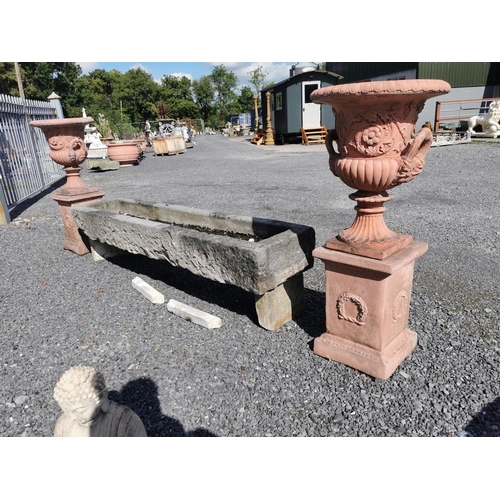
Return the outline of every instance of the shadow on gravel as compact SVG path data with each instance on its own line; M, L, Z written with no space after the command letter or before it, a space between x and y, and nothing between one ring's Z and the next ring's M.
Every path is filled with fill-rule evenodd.
M498 397L492 402L485 406L469 423L464 429L470 435L474 437L500 437L500 397Z
M57 189L63 186L66 182L66 177L63 178L37 194L20 203L12 209L9 213L11 220L13 220L18 217L26 210L40 200Z
M232 285L219 283L203 277L195 275L188 270L170 265L168 262L155 260L144 256L129 254L124 254L108 258L112 263L135 273L145 275L154 280L162 281L167 285L209 303L213 303L223 308L248 317L254 324L259 325L255 307L255 300L253 294ZM175 297L167 297L173 299L180 300Z
M304 293L304 297L305 307L303 312L298 316L294 320L299 327L312 338L308 345L311 350L313 350L313 343L315 338L318 337L326 331L325 314L325 293L305 288Z
M145 427L148 437L216 437L216 435L207 430L202 428L198 428L193 431L186 432L182 424L177 420L163 414L157 396L158 393L156 384L149 377L142 377L126 384L121 391L109 391L109 399L117 403L125 405L134 411L141 419Z

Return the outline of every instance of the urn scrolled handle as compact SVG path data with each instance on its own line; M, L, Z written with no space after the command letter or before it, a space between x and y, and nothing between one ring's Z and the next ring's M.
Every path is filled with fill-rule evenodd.
M338 142L338 135L336 129L331 129L328 133L325 140L325 145L327 150L329 154L329 165L330 169L334 175L338 177L338 175L335 171L335 161L341 158L341 155L337 152L335 150L333 146L333 141Z
M408 146L401 156L401 163L396 177L393 182L393 186L408 182L421 173L424 165L424 159L432 145L433 137L432 131L427 128L423 128Z
M68 156L70 165L78 165L85 160L87 155L85 146L84 141L80 138L75 138L70 141L68 148Z

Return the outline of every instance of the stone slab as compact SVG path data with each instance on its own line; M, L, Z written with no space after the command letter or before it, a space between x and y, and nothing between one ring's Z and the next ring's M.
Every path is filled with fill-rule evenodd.
M222 324L221 319L217 317L172 299L167 304L167 309L174 314L187 320L209 329L220 328Z
M159 292L139 277L137 277L132 280L132 286L151 302L157 304L164 304L164 295Z
M87 168L90 170L102 171L117 170L120 168L119 162L106 159L88 159L86 163L87 163Z

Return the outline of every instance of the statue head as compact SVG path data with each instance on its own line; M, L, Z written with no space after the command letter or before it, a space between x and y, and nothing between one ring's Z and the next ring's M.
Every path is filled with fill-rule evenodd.
M101 411L107 412L109 409L109 403L104 378L97 370L92 367L86 366L77 366L71 368L64 373L57 384L54 390L54 397L64 413L72 420L84 427L90 427L95 422Z

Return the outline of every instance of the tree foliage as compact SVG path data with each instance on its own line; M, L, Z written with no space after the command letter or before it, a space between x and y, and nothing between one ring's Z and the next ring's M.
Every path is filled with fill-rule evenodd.
M193 81L184 76L165 75L160 82L155 81L152 75L140 68L135 68L123 73L116 70L107 71L102 69L97 69L84 75L79 64L68 62L25 62L19 64L24 93L27 99L47 101L49 95L54 92L60 96L65 117L82 116L82 108L85 108L87 116L98 118L101 113L108 121L114 132L123 128L123 124L128 123L141 130L145 121L169 118L178 119L193 119L202 118L207 126L215 128L225 125L228 116L254 110L253 92L250 87L243 87L239 92L237 76L222 65L215 66L211 73ZM14 63L5 62L0 64L0 93L19 97L19 92ZM262 85L266 73L258 66L254 75L257 85Z
M254 87L255 91L255 95L257 95L258 101L258 105L261 106L261 90L266 86L264 82L266 77L268 76L268 72L263 70L262 66L258 65L255 69L248 72L250 79L250 84Z

